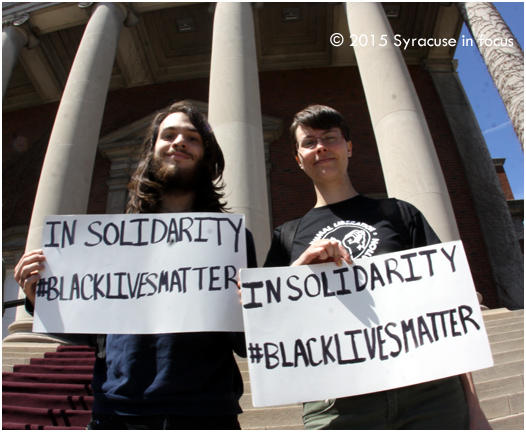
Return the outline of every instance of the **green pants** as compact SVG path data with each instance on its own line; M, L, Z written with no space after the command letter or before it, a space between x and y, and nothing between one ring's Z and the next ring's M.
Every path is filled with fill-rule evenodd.
M305 429L366 429L370 430L391 429L434 430L469 429L469 414L464 392L462 385L458 376L382 392L324 401L304 403L304 419Z

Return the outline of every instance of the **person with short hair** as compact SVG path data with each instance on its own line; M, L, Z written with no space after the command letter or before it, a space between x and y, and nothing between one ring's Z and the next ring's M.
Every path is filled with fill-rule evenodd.
M92 384L94 399L92 418L87 429L109 430L114 429L241 429L237 417L241 411L239 400L243 392L243 382L232 351L246 358L244 334L229 332L196 332L186 333L131 335L123 334L109 335L98 350ZM142 148L142 158L129 184L129 198L126 213L225 212L222 176L225 164L222 151L207 121L190 103L182 101L157 114L150 126ZM30 312L35 300L35 292L45 258L42 250L27 252L15 267L15 278L27 296L27 307ZM247 229L247 261L249 267L257 267L253 237Z
M436 244L440 241L422 214L411 204L396 199L378 200L359 195L351 183L347 169L353 150L348 123L338 111L324 105L311 105L295 115L290 130L293 149L297 163L313 182L316 195L316 205L302 218L276 228L264 267L294 266L333 261L340 266L343 260L350 264L354 259ZM316 402L305 403L303 418L305 429L491 429L478 400L470 373L440 380L375 393ZM374 239L368 234L374 231ZM293 237L291 242L284 240Z

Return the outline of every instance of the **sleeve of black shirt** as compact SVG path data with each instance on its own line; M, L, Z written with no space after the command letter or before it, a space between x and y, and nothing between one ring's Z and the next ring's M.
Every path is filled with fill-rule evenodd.
M247 267L250 268L258 268L256 251L254 239L252 233L247 228L246 233L246 238L247 260Z
M275 267L290 266L290 257L288 253L284 250L281 239L281 235L282 225L274 230L271 245L266 258L264 265L264 267Z
M409 233L413 248L422 247L441 243L440 239L431 227L425 217L416 207L409 203L402 201L398 201L402 204L400 207L404 221L409 230Z

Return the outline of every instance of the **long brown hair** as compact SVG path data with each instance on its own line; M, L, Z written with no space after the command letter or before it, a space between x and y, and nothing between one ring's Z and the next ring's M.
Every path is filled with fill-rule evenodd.
M163 187L156 179L152 167L155 144L157 140L160 126L166 117L174 113L181 112L187 115L193 125L199 133L202 139L204 150L203 162L204 168L200 174L198 189L193 207L194 211L213 212L224 212L226 204L219 201L223 196L224 183L222 181L222 176L225 164L223 154L209 124L204 117L193 105L186 101L182 101L173 104L168 108L157 113L149 128L141 149L141 159L128 185L129 199L126 208L126 213L148 213L157 211Z

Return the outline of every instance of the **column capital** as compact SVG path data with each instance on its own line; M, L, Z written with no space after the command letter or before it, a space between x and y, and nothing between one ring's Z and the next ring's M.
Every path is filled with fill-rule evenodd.
M137 24L139 20L138 16L132 8L131 4L127 3L119 2L80 2L77 7L84 9L90 9L90 13L91 15L98 5L105 5L113 7L120 9L123 14L123 22L126 27L131 27Z
M265 3L263 2L250 2L253 10L261 10L265 5ZM214 3L211 3L208 9L208 12L213 15L215 12L217 4L217 2L212 2Z
M29 24L29 14L24 14L17 17L12 18L2 21L2 27L3 31L9 31L9 30L17 32L22 36L24 41L22 45L28 49L32 49L36 47L40 42L39 38L35 34L32 30Z

